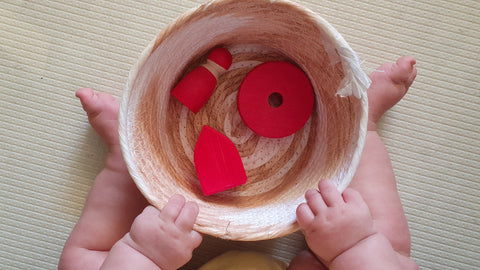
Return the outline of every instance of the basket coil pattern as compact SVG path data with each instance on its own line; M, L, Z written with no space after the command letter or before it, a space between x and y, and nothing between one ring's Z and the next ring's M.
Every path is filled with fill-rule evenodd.
M209 2L182 16L160 33L145 50L129 75L120 111L119 128L122 151L132 177L149 202L161 209L172 195L178 193L199 204L201 210L194 229L214 236L236 240L259 240L279 237L296 231L295 209L304 199L304 193L309 189L315 188L319 180L329 178L334 180L339 190L343 191L352 178L363 149L367 120L367 104L365 91L371 82L360 68L356 55L337 32L324 20L312 12L287 1L252 0L248 1L218 0ZM239 115L236 103L236 94L245 75L258 64L274 60L290 61L302 68L311 81L316 97L315 109L306 125L295 134L281 139L270 139L259 136L246 127ZM203 125L208 125L228 136L237 146L248 176L247 184L209 197L203 196L193 163L193 150ZM195 115L170 95L171 88L189 71L204 62L209 50L218 45L226 47L232 53L233 63L229 71L219 77L217 87L209 102Z

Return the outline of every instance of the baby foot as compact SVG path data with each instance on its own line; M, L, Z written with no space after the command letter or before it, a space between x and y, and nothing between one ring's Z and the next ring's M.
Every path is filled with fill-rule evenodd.
M81 101L83 108L87 114L89 122L92 127L102 139L107 146L109 152L114 152L115 148L119 148L118 129L118 118L119 102L112 96L106 93L98 93L88 88L82 88L76 91L76 95Z
M401 100L406 93L413 82L417 74L415 66L416 60L412 57L406 56L398 59L396 63L388 63L383 65L373 72L370 76L372 83L367 92L369 103L369 127L375 128L377 121L381 118L383 114Z
M324 265L328 267L331 262L338 256L354 246L359 242L367 238L376 233L371 215L368 207L359 193L348 187L343 194L339 193L331 180L320 181L318 186L320 190L309 190L305 196L307 202L300 205L297 209L297 220L300 227L304 232L307 243L312 251Z
M92 127L107 146L108 154L105 167L113 171L123 173L127 172L127 167L124 161L120 147L118 132L118 122L119 102L114 97L109 94L96 92L88 88L84 88L77 90L76 95L80 100L84 109L87 114L89 122Z

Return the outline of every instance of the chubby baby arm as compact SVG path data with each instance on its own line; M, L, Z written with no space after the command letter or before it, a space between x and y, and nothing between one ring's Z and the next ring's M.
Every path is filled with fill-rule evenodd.
M297 220L305 235L306 240L311 250L324 265L330 269L395 269L400 266L395 253L387 239L380 234L376 230L368 207L359 193L352 189L346 189L343 195L339 193L332 181L326 180L319 183L319 190L311 190L306 193L306 203L300 205L297 210Z
M149 206L136 218L129 232L113 246L101 269L160 269L164 270L177 269L188 262L191 258L193 250L201 244L202 236L192 229L199 211L197 205L192 202L185 202L185 199L179 195L174 195L167 204L162 211L158 211L155 207Z
M386 237L378 233L376 233L362 240L352 247L339 255L331 261L329 267L330 270L351 269L365 270L376 269L382 269L399 270L404 269L401 264L396 253L393 249L390 243Z

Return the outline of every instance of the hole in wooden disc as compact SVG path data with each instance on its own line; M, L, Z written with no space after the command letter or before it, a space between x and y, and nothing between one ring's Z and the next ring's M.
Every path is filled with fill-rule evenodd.
M277 92L275 92L271 94L268 99L269 105L274 108L276 108L280 107L283 103L283 98L281 94Z

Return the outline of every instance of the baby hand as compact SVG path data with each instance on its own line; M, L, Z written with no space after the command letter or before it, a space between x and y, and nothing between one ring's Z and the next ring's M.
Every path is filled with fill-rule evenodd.
M193 226L197 217L199 212L198 205L193 202L186 202L183 196L174 194L162 211L159 211L152 206L148 206L135 220L131 228L129 235L130 239L126 238L130 245L152 261L159 267L164 270L171 269L177 269L184 265L191 259L193 250L201 244L202 237L199 233L193 230Z
M305 196L307 203L300 204L297 210L297 220L299 225L303 231L308 245L318 258L327 266L338 256L355 245L362 240L372 235L376 232L370 212L366 204L363 199L357 191L347 188L342 195L338 191L331 180L319 181L319 191L313 190L308 190Z

